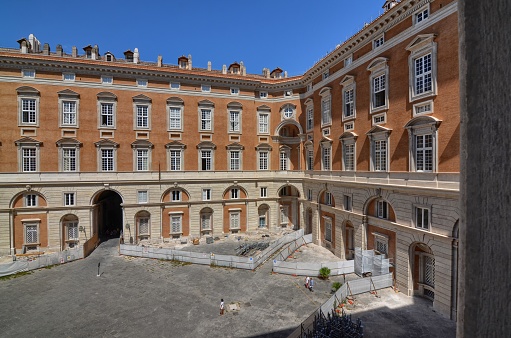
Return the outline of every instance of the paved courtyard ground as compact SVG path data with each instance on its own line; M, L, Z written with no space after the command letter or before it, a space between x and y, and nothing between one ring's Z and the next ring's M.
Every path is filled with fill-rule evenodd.
M304 290L302 278L271 273L271 263L266 263L254 272L248 271L196 265L183 265L173 262L121 256L117 254L117 240L111 240L100 245L88 258L49 269L41 269L30 274L6 280L0 280L0 336L5 337L237 337L285 337L291 332L323 302L330 296L331 283L343 277L336 277L328 281L317 281L315 293ZM415 331L424 331L424 326L434 334L439 322L451 322L433 313L427 322L419 318L414 319ZM371 313L362 311L361 315L367 316L366 337L373 337L370 332L378 333L390 322L374 318ZM404 317L394 318L390 325L398 325L412 321L405 316L414 314L402 310ZM219 299L223 297L228 308L224 316L219 315ZM97 263L101 263L101 276L97 277ZM383 316L394 317L392 308ZM230 310L231 304L240 310Z

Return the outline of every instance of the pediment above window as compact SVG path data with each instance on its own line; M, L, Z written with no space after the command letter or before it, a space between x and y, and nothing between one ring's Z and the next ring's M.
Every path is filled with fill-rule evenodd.
M403 127L406 129L412 128L414 127L430 125L434 126L438 128L442 121L437 118L430 116L418 116L413 118Z
M15 143L16 146L23 145L37 145L39 146L43 144L43 142L39 141L29 137L23 137L23 138L16 140Z
M56 141L56 144L58 147L67 146L82 147L83 144L77 140L73 138L61 138L60 140Z
M319 95L323 97L326 96L330 95L331 89L331 87L326 87L322 88L319 92Z
M304 103L306 106L313 105L313 100L312 98L308 98Z
M340 85L345 87L350 85L354 83L355 81L355 77L351 75L346 75L340 83Z
M144 95L141 94L133 97L133 102L146 103L151 103L152 101L152 99Z
M386 128L379 125L373 127L365 134L370 136L373 135L383 133L387 134L389 136L392 131L392 129Z
M40 96L40 92L36 89L32 87L26 86L21 86L23 87L18 87L16 90L18 95L25 95L36 96Z
M265 105L262 105L257 107L257 111L266 111L264 112L268 111L267 112L271 111L271 108L269 106Z
M154 146L150 141L146 140L135 140L131 145L132 148L153 148Z
M272 149L271 145L270 145L266 143L260 143L259 145L254 148L258 151L261 150L267 150L271 151Z
M432 45L436 36L437 35L432 33L430 34L426 34L418 35L406 48L406 50L411 51L411 52L419 50L425 47L428 47Z
M232 109L242 109L243 107L241 103L237 102L231 102L227 104L227 108Z
M333 140L324 136L323 136L319 142L322 145L328 145L332 144Z
M181 98L177 97L171 97L166 100L166 101L168 105L175 105L184 106L184 102Z
M198 105L202 107L214 107L215 104L211 101L207 100L203 100L198 102Z
M379 57L370 62L367 68L368 71L372 72L378 70L387 66L388 59L383 57Z
M109 147L118 148L119 146L119 144L111 140L107 139L103 139L99 141L94 143L97 148L105 147Z
M61 98L68 98L79 99L80 97L81 96L77 93L71 90L67 89L60 91L57 93L60 99Z
M341 141L349 139L353 139L355 140L359 137L358 136L356 133L352 132L344 132L339 138L340 142Z
M233 142L233 143L227 145L226 148L228 150L244 150L244 146L241 144L237 142Z
M202 142L197 145L197 149L216 149L216 145L214 143L207 141L203 141L205 142Z
M97 94L98 101L99 100L108 100L113 101L117 100L117 96L114 94L110 92L101 92Z
M178 141L174 141L167 143L165 146L165 148L169 149L170 148L174 148L185 149L186 147L186 145Z

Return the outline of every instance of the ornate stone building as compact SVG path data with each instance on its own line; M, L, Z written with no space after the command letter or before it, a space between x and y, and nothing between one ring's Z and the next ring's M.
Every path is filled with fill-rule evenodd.
M286 228L304 228L316 242L343 258L352 259L355 245L389 256L399 291L432 299L435 309L455 319L459 181L459 121L457 1L386 1L384 13L315 64L305 74L290 77L279 68L249 75L243 62L223 66L222 70L192 67L192 56L179 56L176 65L141 61L138 49L126 51L122 57L100 52L97 45L65 53L60 45L53 52L33 36L18 41L19 48L0 48L0 255L55 251L82 245L88 254L102 235L123 232L125 239L159 241L182 237L220 236L227 233Z

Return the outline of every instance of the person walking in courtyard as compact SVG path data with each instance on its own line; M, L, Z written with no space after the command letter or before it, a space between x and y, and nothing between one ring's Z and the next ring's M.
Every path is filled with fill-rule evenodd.
M225 300L221 299L220 306L220 315L223 315L224 313L224 301Z
M312 277L311 276L309 283L309 289L312 293L313 291L313 287L315 283Z
M305 286L308 290L309 286L310 279L308 275L305 279Z

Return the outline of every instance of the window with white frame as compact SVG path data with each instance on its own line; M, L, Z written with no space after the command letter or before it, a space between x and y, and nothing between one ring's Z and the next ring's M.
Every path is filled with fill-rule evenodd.
M210 109L201 109L200 111L201 115L200 124L201 127L200 128L201 131L212 131L212 110Z
M262 214L259 214L259 218L258 227L261 228L266 228L267 226L267 217L266 213Z
M413 105L413 110L414 116L424 114L428 114L433 112L433 101L431 100L429 101L423 102L416 104Z
M73 192L69 192L71 193L64 193L64 206L74 206L75 204L75 193Z
M140 203L148 203L148 191L146 190L140 190L138 191L137 192L137 202Z
M232 211L228 214L230 214L230 229L239 229L240 227L240 212L238 211Z
M203 201L207 201L211 200L211 188L203 188L202 191L202 199Z
M308 83L306 88L307 92L311 91L313 88L313 87L312 83Z
M329 242L332 242L332 219L329 217L324 217L325 231L325 240Z
M209 85L201 85L201 91L204 92L211 92L211 86Z
M142 238L140 239L148 238L150 234L150 228L149 224L150 218L144 215L145 216L141 216L137 217L138 229L138 236Z
M27 244L39 244L39 225L34 223L24 223L25 230L25 234L24 243Z
M322 74L322 80L324 80L328 78L330 74L330 71L328 70L326 71Z
M264 99L268 98L268 92L264 91L260 91L259 93L259 97L260 99Z
M230 193L230 198L233 199L238 199L239 197L239 189L237 188L231 188Z
M314 127L314 113L313 106L309 106L307 107L306 124L306 129L308 130L312 130Z
M136 170L139 171L145 171L149 170L149 150L147 149L136 149Z
M330 171L331 169L331 143L329 142L325 142L321 144L322 150L322 170L326 171Z
M148 81L145 79L137 79L137 86L140 87L147 87L148 85Z
M26 194L24 199L25 201L24 207L36 207L37 205L37 195L35 194Z
M75 81L75 74L73 73L63 73L63 81L75 82L73 81Z
M212 153L213 151L209 149L205 149L200 151L201 159L201 170L204 171L208 171L212 170Z
M211 230L212 226L212 216L211 212L202 212L201 215L201 230Z
M279 156L279 170L283 171L284 170L289 170L289 160L290 150L286 148L287 149L281 149Z
M181 171L182 169L182 149L169 149L169 170L172 171Z
M373 142L374 146L374 171L387 171L387 140L376 140Z
M371 90L371 95L370 99L371 105L370 113L384 109L388 109L388 71L387 58L379 57L372 61L369 65L367 69L371 72L370 78Z
M293 95L293 91L291 90L285 90L284 93L284 97L291 97Z
M115 167L114 166L114 149L101 149L101 171L114 171Z
M333 198L331 193L330 192L326 192L325 195L325 204L331 206L332 206L333 202Z
M66 231L66 239L69 241L75 241L79 240L79 233L78 222L76 221L69 221L64 223Z
M384 124L386 121L386 113L381 113L383 114L374 115L373 118L373 125L375 125Z
M230 110L229 113L229 132L232 133L239 133L241 130L241 122L240 124L241 116L241 112L239 111Z
M139 129L145 129L149 128L149 106L147 105L136 105L136 128Z
M380 234L374 233L374 250L379 253L379 254L388 256L388 237Z
M347 140L343 140L343 170L346 171L354 171L355 169L355 141L352 139L345 139Z
M258 170L269 170L269 151L265 150L262 150L258 151Z
M178 215L172 214L170 216L171 230L171 234L181 234L182 232L182 215Z
M314 152L313 147L308 147L306 151L307 153L307 170L314 170Z
M258 122L259 129L258 127L259 134L268 134L269 132L269 114L267 113L263 113L259 112L258 115Z
M18 108L18 125L38 126L39 122L39 104L40 92L34 88L25 86L17 88Z
M76 115L77 117L77 105L75 101L63 101L62 104L62 124L67 126L71 125L72 126L76 125L77 120Z
M433 134L425 134L423 135L415 135L415 159L416 171L429 172L433 171Z
M346 211L352 211L352 199L351 195L345 195L347 194L343 195L343 199L344 209Z
M75 148L63 148L62 151L62 159L63 165L62 167L63 171L77 171L77 149Z
M36 172L38 168L38 155L37 157L38 152L36 147L22 147L21 151L22 153L22 171L25 172Z
M23 69L22 72L22 77L25 78L35 78L36 74L35 70L31 69Z
M112 103L102 103L101 106L101 126L106 127L113 127L114 125L114 104Z
M72 91L68 89L58 92L59 116L59 125L62 127L78 127L79 115L79 106L80 98L79 94Z
M294 117L295 111L295 107L289 104L287 105L285 105L282 110L282 115L283 119L288 119Z
M429 230L430 228L430 211L429 207L424 207L416 206L415 209L415 226L418 228L425 230Z
M321 101L321 115L322 119L321 120L322 126L331 124L331 100L329 92L328 91L328 96L323 97Z
M180 88L180 83L178 82L171 82L170 85L170 89L173 90L179 90Z
M349 87L351 88L344 89L343 93L344 101L344 107L343 105L344 110L343 115L345 119L353 117L355 112L354 91L354 87Z
M434 43L435 34L425 34L423 35L419 35L405 48L410 52L409 59L409 71L410 85L409 98L411 102L423 98L433 96L437 94L436 76L437 70L436 62L437 58L437 46L435 41Z
M239 88L235 87L231 87L230 90L231 95L239 95Z
M410 171L425 172L435 172L437 169L437 137L438 131L437 129L441 121L431 116L419 116L412 119L405 127L408 131L409 136L410 166Z
M169 107L169 130L178 130L178 131L182 130L182 108L180 107L171 107L173 106Z
M261 198L265 198L268 197L267 194L267 187L260 187L260 196Z
M428 8L422 9L415 13L414 16L414 23L417 24L418 24L426 20L429 16L429 6Z
M344 58L344 67L347 67L351 65L353 61L353 56L352 55L348 56L345 60Z
M241 169L241 151L237 150L230 150L229 153L230 157L229 166L229 170L234 171L242 170Z
M103 76L105 75L101 76L101 83L104 84L113 84L113 77L111 76Z
M349 131L354 130L354 122L350 122L348 123L344 123L344 131Z
M39 102L35 99L28 99L24 98L22 99L21 100L21 124L31 125L32 123L33 125L37 124L37 102Z
M383 45L384 43L384 36L382 35L373 40L373 49L375 49Z
M384 200L378 200L376 203L376 216L379 218L383 219L387 219L388 217L388 203Z
M171 201L181 201L181 191L179 190L172 190L171 193Z

